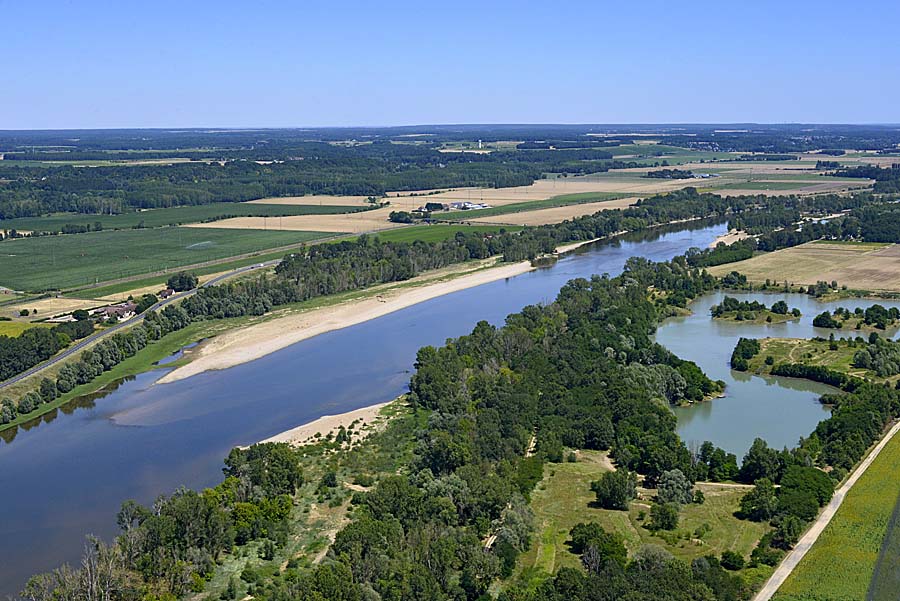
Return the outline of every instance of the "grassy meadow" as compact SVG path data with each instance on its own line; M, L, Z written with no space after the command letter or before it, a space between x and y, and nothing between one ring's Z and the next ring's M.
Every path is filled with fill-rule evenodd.
M603 452L579 451L577 462L546 465L543 479L531 495L531 506L534 512L536 529L531 548L519 558L517 569L520 578L533 584L562 568L580 566L580 558L571 551L567 543L570 529L578 523L595 521L608 530L622 535L630 555L646 544L662 546L678 558L688 561L706 555L720 555L723 550L733 550L747 558L758 540L769 529L766 524L740 520L733 515L739 506L739 499L747 490L743 487L709 484L700 485L706 496L705 504L684 506L680 512L678 529L671 532L661 532L659 537L644 526L649 520L650 498L634 500L627 512L602 509L595 505L595 495L590 489L590 483L610 468ZM707 530L701 537L697 529ZM648 497L652 491L643 491Z

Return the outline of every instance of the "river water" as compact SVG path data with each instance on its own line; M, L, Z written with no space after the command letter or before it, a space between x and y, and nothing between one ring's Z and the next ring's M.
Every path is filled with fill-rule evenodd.
M324 415L340 413L392 399L406 390L416 352L423 345L443 343L447 338L467 333L481 319L497 324L526 305L552 301L561 286L570 279L605 273L618 274L629 257L639 255L656 261L669 259L693 247L705 248L726 229L724 223L625 237L619 241L599 243L564 257L550 267L437 298L365 323L309 339L250 363L163 385L152 385L162 371L149 372L123 382L107 394L84 399L6 435L0 443L0 479L3 483L0 516L0 597L20 590L27 576L79 558L87 533L110 539L115 533L114 515L123 500L132 498L145 503L180 486L199 488L220 482L222 461L233 446L249 444ZM811 335L811 319L821 306L801 295L765 296L768 304L782 297L805 313L801 323L766 327L712 323L707 306L718 301L715 294L696 302L694 316L667 321L658 331L658 340L680 356L696 361L711 377L728 382L727 397L678 411L680 433L688 441L709 440L741 456L755 436L762 436L776 446L791 445L828 414L815 400L827 387L804 382L764 379L731 373L726 364L738 336Z

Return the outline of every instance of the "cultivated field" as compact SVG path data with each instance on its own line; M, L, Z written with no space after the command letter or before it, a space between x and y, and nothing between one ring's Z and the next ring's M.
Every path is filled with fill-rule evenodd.
M642 491L648 498L634 500L628 512L600 509L594 505L595 495L590 489L590 483L611 467L605 453L580 450L577 463L548 464L545 468L545 476L531 496L531 505L535 515L536 532L532 546L518 561L524 577L550 574L562 567L580 566L579 557L571 552L566 544L569 530L579 522L598 521L606 530L620 533L630 554L647 543L662 546L679 558L688 560L710 554L718 555L725 550L733 550L747 557L755 544L768 528L765 524L739 520L732 515L739 507L739 499L746 491L747 487L710 484L699 485L706 495L705 504L685 506L681 509L678 529L661 537L653 534L643 526L649 519L650 497L653 491ZM710 530L699 539L694 532L704 524L709 524ZM641 520L640 512L648 516Z
M78 309L90 309L103 304L93 300L74 298L58 297L60 298L47 298L8 305L0 307L0 314L18 320L44 319L72 312ZM37 310L37 313L25 318L19 318L19 313L21 309Z
M40 324L23 322L7 321L0 321L0 336L16 337L26 330L35 327L49 327L53 324Z
M769 279L779 282L787 281L797 285L814 284L818 281L837 281L839 285L846 285L851 289L877 291L900 291L900 246L872 243L812 242L795 247L763 254L743 261L718 266L708 269L712 274L721 276L735 270L746 275L750 281L759 282Z
M384 208L350 214L326 215L309 215L293 216L267 220L267 224L261 217L243 217L228 219L206 224L193 224L186 227L199 230L209 228L217 228L236 230L262 230L266 227L269 231L296 232L312 231L336 233L362 233L399 227L403 224L391 223L388 218L391 211L397 209L393 207Z
M239 231L220 229L197 229L181 227L96 232L80 234L19 239L2 242L0 248L0 285L19 290L38 290L79 286L151 272L176 269L182 266L299 243L326 236L318 232Z
M346 213L364 210L366 206L359 203L353 206L341 205L305 205L220 202L203 205L153 209L116 215L59 214L42 217L34 217L3 220L2 228L24 231L60 231L63 226L68 224L93 226L97 222L101 223L104 229L128 229L139 226L150 228L201 222L229 215L257 216L270 218L287 215L312 215ZM269 224L275 223L271 218Z
M628 197L613 200L589 203L577 204L541 209L531 210L492 216L477 217L468 221L474 223L498 223L525 226L533 226L557 223L580 216L590 215L603 210L622 209L631 206L637 201L639 197Z
M866 599L866 595L890 517L900 494L900 488L897 484L897 467L900 463L900 437L895 435L847 494L843 503L816 542L794 570L773 598L777 601L840 601L854 599ZM896 599L889 596L883 599Z

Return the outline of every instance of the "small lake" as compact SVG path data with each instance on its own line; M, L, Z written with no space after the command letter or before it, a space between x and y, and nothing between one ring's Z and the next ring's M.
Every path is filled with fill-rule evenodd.
M833 332L837 338L869 335L855 330L834 330L812 327L812 321L817 314L840 307L848 308L867 307L877 302L887 307L900 306L896 301L852 299L821 303L808 295L775 293L727 293L741 300L758 301L768 305L783 299L791 308L797 307L803 314L799 320L778 324L758 324L711 319L710 306L721 303L726 293L716 292L705 296L689 305L693 315L668 319L657 329L656 340L680 357L694 361L713 379L726 381L725 397L713 401L675 409L679 421L678 432L687 443L709 440L741 458L756 437L765 438L770 446L777 448L797 446L799 436L807 436L823 418L827 418L830 412L817 401L820 396L836 390L825 385L805 380L755 376L731 370L729 366L730 355L739 338L787 337L806 338L817 336L827 337Z
M605 273L618 274L629 256L643 256L656 261L666 260L693 247L705 248L726 229L726 225L681 224L678 230L661 230L596 244L566 256L547 268L440 297L368 322L306 340L255 361L221 371L205 373L170 384L153 386L163 370L137 375L104 394L92 395L4 436L0 444L0 472L4 484L0 519L0 597L20 590L27 576L79 558L86 533L109 538L115 534L115 514L123 500L133 498L144 504L181 486L200 488L220 482L222 461L232 446L249 444L324 415L344 412L392 399L406 390L417 349L426 344L440 345L448 338L468 333L480 319L501 325L506 316L529 304L550 302L569 279ZM811 318L825 307L802 295L748 295L770 304L782 297L805 313L799 324L756 326L712 322L707 309L722 298L712 294L693 304L693 316L669 320L661 326L656 339L679 355L697 362L711 377L728 382L727 397L677 411L681 436L687 441L710 440L742 457L754 437L762 436L775 446L792 445L828 413L816 400L828 387L792 380L770 380L732 373L726 364L738 336L811 336ZM867 306L870 302L842 302L843 307Z

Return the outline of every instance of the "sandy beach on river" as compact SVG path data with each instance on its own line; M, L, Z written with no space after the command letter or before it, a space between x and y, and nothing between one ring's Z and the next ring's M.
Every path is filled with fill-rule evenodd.
M210 370L224 369L255 360L308 338L361 323L443 295L522 274L535 269L528 260L484 269L486 262L455 267L444 271L444 278L438 273L424 274L411 280L383 287L383 294L374 289L372 295L334 305L277 318L216 336L200 346L191 362L170 372L158 380L158 384L173 382ZM563 253L593 241L582 241L559 247L556 252ZM420 286L408 287L418 281ZM456 274L452 280L445 278ZM463 268L465 275L458 275Z
M348 430L352 424L356 433L360 433L364 435L378 427L378 422L384 422L388 418L380 416L382 409L391 403L387 402L366 407L336 415L325 415L313 421L285 431L261 441L261 443L276 442L283 442L298 446L318 441L330 434L335 433L342 427Z

